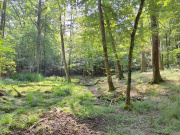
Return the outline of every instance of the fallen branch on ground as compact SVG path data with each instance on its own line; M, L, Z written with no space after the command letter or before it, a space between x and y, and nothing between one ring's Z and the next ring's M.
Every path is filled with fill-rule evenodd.
M11 86L13 89L13 90L17 92L18 96L16 97L22 97L21 93L13 87Z
M50 85L52 84L20 84L22 85L18 85L18 87L22 87L35 86L60 86L56 84L54 84Z
M100 82L102 82L102 80L98 80L93 84L79 84L82 86L93 86L99 83Z

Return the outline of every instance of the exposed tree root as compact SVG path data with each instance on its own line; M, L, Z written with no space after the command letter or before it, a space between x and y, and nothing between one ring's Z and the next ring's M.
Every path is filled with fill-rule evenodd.
M155 84L159 84L160 82L164 82L164 80L162 79L158 79L160 80L153 80L147 83L152 85Z

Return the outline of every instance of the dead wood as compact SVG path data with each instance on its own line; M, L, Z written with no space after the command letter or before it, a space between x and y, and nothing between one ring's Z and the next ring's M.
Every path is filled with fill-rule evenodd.
M60 86L56 84L49 85L51 84L20 84L22 85L18 85L18 87L22 87L35 86Z
M100 81L101 83L101 80L97 80L94 84L79 84L82 86L93 86L99 83Z
M21 93L13 87L11 86L12 87L14 91L16 91L18 95L16 96L18 97L22 97Z

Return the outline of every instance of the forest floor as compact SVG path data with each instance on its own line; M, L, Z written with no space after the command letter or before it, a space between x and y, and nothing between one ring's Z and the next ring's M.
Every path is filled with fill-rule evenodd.
M101 135L101 134L108 135L180 135L180 70L176 69L161 71L161 75L165 82L153 85L147 84L152 78L152 72L148 72L140 73L135 71L132 75L132 83L131 98L133 106L129 112L123 109L124 105L126 85L126 78L120 81L114 76L112 76L114 84L116 88L116 92L107 92L108 86L106 77L90 77L74 76L72 80L73 83L69 84L61 77L49 77L40 82L33 83L16 81L11 79L5 79L1 81L4 86L0 92L4 94L0 98L0 134L15 135L29 135L33 134L42 135ZM17 93L15 90L19 91L22 97L16 97Z

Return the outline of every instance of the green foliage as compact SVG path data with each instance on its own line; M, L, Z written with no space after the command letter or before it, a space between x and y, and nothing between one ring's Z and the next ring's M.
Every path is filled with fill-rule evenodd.
M64 87L62 86L54 87L52 90L54 91L54 95L59 96L67 96L71 95L72 91L71 87L72 89L72 87L68 85Z
M22 81L37 82L39 82L43 80L43 76L41 74L35 73L19 73L11 75L11 77L10 78L15 80Z
M178 101L170 104L170 105L167 103L159 106L159 109L162 115L161 116L159 120L161 121L159 122L162 122L166 124L168 123L174 125L175 127L179 127L180 125L180 120L179 122L180 116L180 108L179 110L180 104L180 100Z
M2 115L2 117L0 119L0 134L2 134L2 135L6 133L8 133L11 131L9 130L14 130L20 128L25 128L30 127L28 126L33 124L33 123L38 121L39 119L39 114L32 114L28 116L23 114L18 114L15 112L16 113L8 114L9 113Z
M145 101L137 101L132 103L133 105L132 110L133 110L139 113L146 113L151 111L154 110L158 109L158 108L154 102L147 100Z

